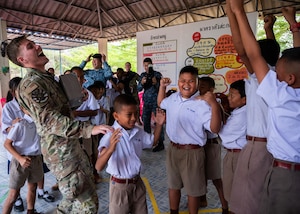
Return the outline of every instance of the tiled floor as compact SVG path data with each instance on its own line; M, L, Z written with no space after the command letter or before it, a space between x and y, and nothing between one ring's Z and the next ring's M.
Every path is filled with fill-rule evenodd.
M165 214L169 212L168 193L166 182L165 158L166 154L165 150L155 153L150 150L144 150L142 157L143 169L141 174L147 189L147 201L149 214ZM52 192L51 187L56 181L54 176L50 172L45 174L45 189L52 193L56 198L55 202L51 203L48 203L41 199L37 198L35 207L37 211L49 214L55 213L56 206L61 199L61 195L58 191ZM6 152L1 139L0 148L0 212L2 212L2 208L7 195L8 189L7 161ZM103 182L97 185L97 190L99 198L99 204L100 204L98 213L104 214L108 214L108 174L103 171L102 174L103 178ZM210 181L208 183L208 191L207 195L208 201L208 207L199 209L199 213L221 213L221 207L216 190ZM187 197L183 190L180 206L181 214L187 213ZM26 185L21 190L21 195L25 203L25 209L26 207ZM169 142L168 139L165 143L165 147L169 146Z

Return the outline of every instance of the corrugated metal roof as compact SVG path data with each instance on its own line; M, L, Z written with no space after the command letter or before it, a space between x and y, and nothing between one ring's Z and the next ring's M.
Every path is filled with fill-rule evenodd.
M64 49L89 43L96 42L97 38L105 37L110 41L135 37L137 31L142 31L169 26L199 21L224 16L225 0L100 0L6 0L0 1L0 18L7 21L8 33L8 38L12 39L16 34L29 33L37 43L43 44L43 47L57 49ZM287 1L279 0L245 0L245 8L247 12L259 11L262 15L267 14L280 14L282 6L293 5L300 9L300 0L291 0Z

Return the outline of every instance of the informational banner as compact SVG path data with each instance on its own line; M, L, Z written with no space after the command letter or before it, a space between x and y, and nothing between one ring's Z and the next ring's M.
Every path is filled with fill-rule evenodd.
M137 45L138 73L144 72L143 63L144 58L149 57L153 60L154 70L161 72L163 76L171 78L172 82L171 87L176 87L180 69L187 65L192 65L198 68L199 77L205 75L213 78L216 83L216 88L215 92L223 93L227 93L231 83L237 80L247 78L248 76L246 69L236 52L233 45L229 22L227 17L222 18L218 18L205 21L197 22L152 30L140 32L137 33ZM248 14L249 23L254 33L256 31L257 12Z

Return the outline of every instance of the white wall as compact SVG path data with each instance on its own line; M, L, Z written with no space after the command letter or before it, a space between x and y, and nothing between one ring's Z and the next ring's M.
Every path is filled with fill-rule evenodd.
M247 73L242 62L240 62L234 49L231 38L231 33L228 18L224 17L210 20L169 27L140 32L137 33L137 63L138 73L144 72L143 65L143 59L147 57L152 58L155 70L160 71L163 76L171 78L173 83L170 87L176 87L178 75L181 68L187 65L193 65L199 69L199 75L208 75L215 79L216 83L216 92L226 93L228 90L228 85L237 79L247 78ZM250 13L248 16L251 27L256 33L256 27L257 13Z

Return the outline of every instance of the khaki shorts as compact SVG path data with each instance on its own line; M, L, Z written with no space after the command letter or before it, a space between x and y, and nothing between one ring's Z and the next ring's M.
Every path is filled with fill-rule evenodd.
M206 145L204 147L206 160L205 158L205 167L206 179L209 180L221 179L221 146L220 144L212 143L206 143Z
M20 189L25 183L27 179L29 184L30 183L37 183L37 182L42 180L44 175L43 168L43 162L42 157L43 156L39 155L37 156L30 156L31 160L31 165L27 168L23 168L19 162L14 158L13 157L10 163L9 185L9 188L14 189Z
M170 145L167 151L167 159L166 161L168 188L178 190L184 187L188 196L197 197L206 194L205 164L205 155L204 148L202 147L198 149L180 149Z

